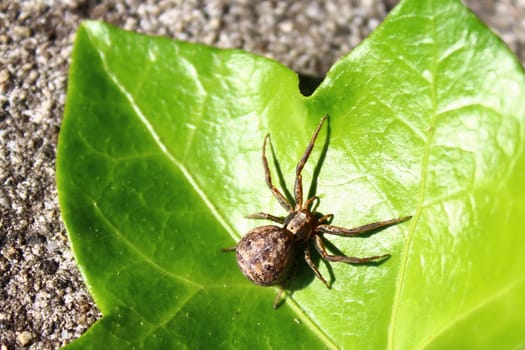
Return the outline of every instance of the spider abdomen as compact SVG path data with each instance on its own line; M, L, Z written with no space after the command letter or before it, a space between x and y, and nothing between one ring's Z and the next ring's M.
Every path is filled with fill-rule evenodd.
M276 285L282 283L288 275L293 264L294 250L294 237L290 232L280 227L272 225L268 225L255 228L245 234L236 246L236 252L237 262L243 274L254 283L260 285L265 286Z

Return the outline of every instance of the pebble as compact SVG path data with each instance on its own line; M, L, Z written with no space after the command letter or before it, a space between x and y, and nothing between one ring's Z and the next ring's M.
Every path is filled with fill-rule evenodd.
M17 340L20 345L20 346L24 347L28 345L32 342L33 338L33 334L31 332L27 331L24 331L17 335Z

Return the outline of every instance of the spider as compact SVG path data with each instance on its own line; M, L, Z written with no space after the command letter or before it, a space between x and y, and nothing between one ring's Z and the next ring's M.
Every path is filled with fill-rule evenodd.
M321 234L329 234L343 236L354 236L373 231L408 220L411 216L371 223L351 229L330 225L333 214L321 216L310 210L314 201L319 199L315 195L303 202L302 171L311 153L320 130L327 118L326 114L321 120L296 167L296 176L294 188L294 197L295 205L289 202L281 192L273 185L270 171L266 155L266 146L270 137L268 133L264 139L262 149L262 159L265 175L266 184L278 202L289 214L284 218L261 212L246 216L247 218L269 220L277 223L282 226L266 225L257 227L246 233L234 247L223 249L223 251L236 251L236 259L242 273L252 282L258 285L265 286L279 285L280 288L273 305L274 309L278 307L281 294L290 278L297 249L304 249L304 259L315 275L327 288L331 287L319 271L311 257L310 249L311 241L322 259L333 262L342 262L354 264L360 264L389 258L390 254L366 257L362 258L328 254Z

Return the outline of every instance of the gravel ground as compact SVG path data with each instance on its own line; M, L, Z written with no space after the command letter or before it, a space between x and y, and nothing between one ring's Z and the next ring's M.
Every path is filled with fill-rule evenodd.
M87 292L74 261L59 214L54 170L57 138L63 113L69 58L75 31L83 19L100 19L127 29L224 47L237 47L277 59L298 72L321 77L336 59L347 52L371 32L397 2L392 0L284 1L262 1L252 4L247 0L228 1L145 1L78 1L26 0L16 1L0 0L0 212L0 350L20 348L53 349L70 342L88 328L100 315ZM525 59L525 0L466 1L507 43L524 63Z

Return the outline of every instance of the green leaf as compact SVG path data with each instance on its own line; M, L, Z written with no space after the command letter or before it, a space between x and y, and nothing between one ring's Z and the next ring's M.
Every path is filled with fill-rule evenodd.
M62 213L80 269L104 317L67 348L305 348L413 349L428 348L516 348L525 343L525 271L525 236L522 231L525 208L525 76L521 66L501 41L457 0L404 0L369 38L335 65L319 88L308 99L299 94L297 76L279 63L241 51L219 49L130 33L96 22L85 22L78 31L72 59L65 115L60 137L56 172ZM234 245L244 232L262 223L243 219L244 215L260 211L285 215L265 185L260 156L263 135L270 132L283 179L293 185L295 167L318 121L326 113L330 117L303 175L307 189L317 166L316 193L321 196L319 212L335 214L333 224L350 227L411 214L410 221L362 238L328 237L333 251L356 257L392 253L388 261L375 267L318 262L322 274L333 279L333 289L327 290L302 263L285 303L276 311L271 308L276 289L253 286L239 272L233 255L219 250Z

